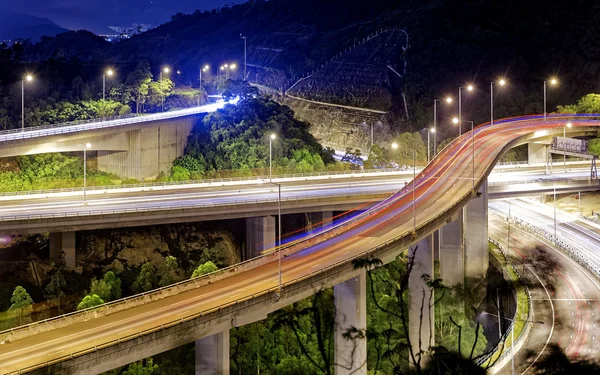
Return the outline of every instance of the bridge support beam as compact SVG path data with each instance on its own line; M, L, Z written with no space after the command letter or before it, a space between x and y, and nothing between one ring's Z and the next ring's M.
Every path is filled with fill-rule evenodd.
M230 344L230 338L229 331L225 331L220 333L205 337L195 342L195 375L229 375L230 371L230 358L229 354Z
M463 213L461 209L457 216L453 217L449 223L435 232L436 246L439 261L440 277L446 286L453 286L459 284L463 284L464 280L464 264L463 241Z
M307 232L310 233L330 224L331 224L333 215L333 211L327 211L323 212L319 212L307 213L305 214L306 220L306 224Z
M340 365L335 367L335 375L346 375L350 374L363 375L367 374L367 367L366 363L367 353L367 344L366 340L347 340L342 336L349 328L353 327L366 330L366 318L367 314L366 307L366 274L364 270L360 275L356 277L334 286L334 295L336 311L336 322L334 362Z
M463 210L463 218L465 238L464 251L464 272L465 278L480 278L486 275L489 264L488 239L488 200L487 179L482 185L477 193L476 197L472 198Z
M76 262L76 243L75 236L76 232L72 231L66 232L50 233L50 261L59 261L63 258L67 268L71 269L75 268Z
M548 160L548 153L549 145L545 144L535 143L528 143L528 163L531 164L537 163L538 164L546 164Z
M264 216L262 217L252 217L246 219L246 245L243 257L244 260L251 259L260 255L263 250L275 248L276 244L276 216Z
M414 256L414 265L410 274L409 279L410 308L409 311L409 336L411 343L413 352L418 359L417 355L421 351L427 351L430 347L434 345L434 310L429 307L431 303L429 299L433 297L431 290L422 279L422 274L427 274L433 277L434 254L433 247L433 235L429 235L416 244L411 246L410 257ZM425 358L422 358L420 364L424 364Z
M98 169L102 171L115 174L121 177L140 179L154 179L162 172L169 173L173 162L176 158L182 155L187 144L187 138L190 133L195 122L193 117L175 119L134 130L127 131L128 151L117 152L98 150Z

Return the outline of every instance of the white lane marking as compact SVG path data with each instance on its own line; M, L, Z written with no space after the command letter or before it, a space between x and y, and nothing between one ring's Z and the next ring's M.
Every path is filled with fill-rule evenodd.
M184 315L185 314L189 312L191 310L187 310L185 311L184 311L180 313L179 312L176 316Z

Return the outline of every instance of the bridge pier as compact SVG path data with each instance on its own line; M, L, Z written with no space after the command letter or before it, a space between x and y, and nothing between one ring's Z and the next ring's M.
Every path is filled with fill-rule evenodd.
M334 362L338 364L335 368L335 375L346 375L350 374L363 375L367 375L367 367L366 363L367 355L367 344L366 339L347 340L342 336L349 328L353 327L366 330L366 318L367 314L366 307L366 273L364 270L360 275L356 277L334 286L334 295L336 311L336 327L334 336L335 342Z
M305 213L307 233L311 233L332 223L333 211L325 211L323 212L319 212Z
M464 235L463 220L463 213L461 209L456 216L452 217L450 222L435 232L434 236L436 244L435 248L438 255L439 263L440 277L446 286L453 286L459 284L463 284L464 280L464 266L463 239Z
M230 371L230 357L229 353L230 345L230 339L229 330L223 332L211 335L195 341L195 375L229 375Z
M67 269L74 269L76 264L76 243L75 236L76 232L72 231L67 232L62 232L50 233L50 261L59 261L63 258Z
M548 160L548 156L549 152L548 153L549 146L548 144L536 143L528 143L528 163L531 164L535 163L542 164L546 164Z
M411 247L410 256L414 256L414 264L411 272L409 276L409 291L410 297L409 320L409 337L413 352L416 360L419 360L420 352L426 352L433 346L435 341L434 332L434 309L430 308L430 300L433 296L431 290L422 278L423 273L429 275L433 278L434 253L433 248L433 235L429 235ZM424 364L425 358L421 358L421 364Z
M489 265L488 228L488 196L487 179L479 189L476 197L472 198L463 209L463 218L465 239L464 248L464 274L465 278L481 278L486 275Z
M260 255L263 250L271 249L276 246L276 216L264 216L262 217L251 217L246 219L246 244L244 252L242 255L243 260L251 259Z

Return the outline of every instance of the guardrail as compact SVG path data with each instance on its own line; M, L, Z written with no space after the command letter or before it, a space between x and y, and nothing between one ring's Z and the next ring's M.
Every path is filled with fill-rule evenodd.
M443 224L446 216L453 214L470 200L474 192L469 189L450 206L441 211L434 217L384 243L344 260L284 283L283 286L293 288L295 284L336 269L348 265L352 260L385 250L392 245L413 243L421 235L425 235ZM88 319L91 312L94 316L106 314L107 310L119 304L134 300L145 302L152 300L152 296L158 296L164 298L159 292L166 290L174 290L179 293L182 287L197 287L198 282L227 272L236 271L238 267L233 266L199 278L185 281L171 286L112 302L96 307L34 323L6 331L0 332L0 337L25 331L32 331L34 327L42 327L47 330L51 329L49 324L42 324L64 320L68 317L77 317L81 320ZM14 374L32 370L57 363L113 345L129 340L212 313L243 303L276 291L278 287L272 287L259 292L223 304L216 307L176 319L166 324L106 342L101 345L65 355L47 362L21 369L9 374ZM303 243L291 245L286 251L291 252L300 245L310 246L316 242L320 242L329 239L371 217L395 202L398 198L404 196L412 191L407 190L415 184L408 184L405 188L378 204L373 208L323 231L309 237ZM501 149L482 175L477 181L476 187L480 186L502 154L519 141L528 137L535 132L531 132L516 138L508 143ZM469 137L467 133L453 141L440 153L440 157L446 156L454 142L462 142ZM431 161L422 173L417 183L421 184L426 174L434 165ZM487 124L474 129L480 131L491 126ZM498 121L492 127L496 127L507 121ZM277 252L257 258L263 260Z

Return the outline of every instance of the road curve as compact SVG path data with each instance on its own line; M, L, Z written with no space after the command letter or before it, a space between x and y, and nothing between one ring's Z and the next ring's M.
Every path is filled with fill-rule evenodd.
M411 182L400 191L363 214L336 225L308 240L295 245L296 253L283 259L282 266L284 283L301 276L310 275L340 262L347 262L367 250L392 240L408 243L423 237L444 223L446 217L465 205L473 194L472 187L482 184L503 152L521 142L561 133L567 120L574 125L567 131L571 134L590 133L600 122L591 118L570 116L566 117L554 116L545 123L537 116L497 121L493 126L482 126L475 129L475 138L470 131L447 146L416 178L414 195ZM34 368L59 358L66 358L73 353L128 336L133 332L153 328L244 297L249 297L277 285L277 261L272 261L255 268L239 272L198 289L190 290L142 305L23 338L0 345L1 374ZM413 210L415 215L416 228L413 228Z

